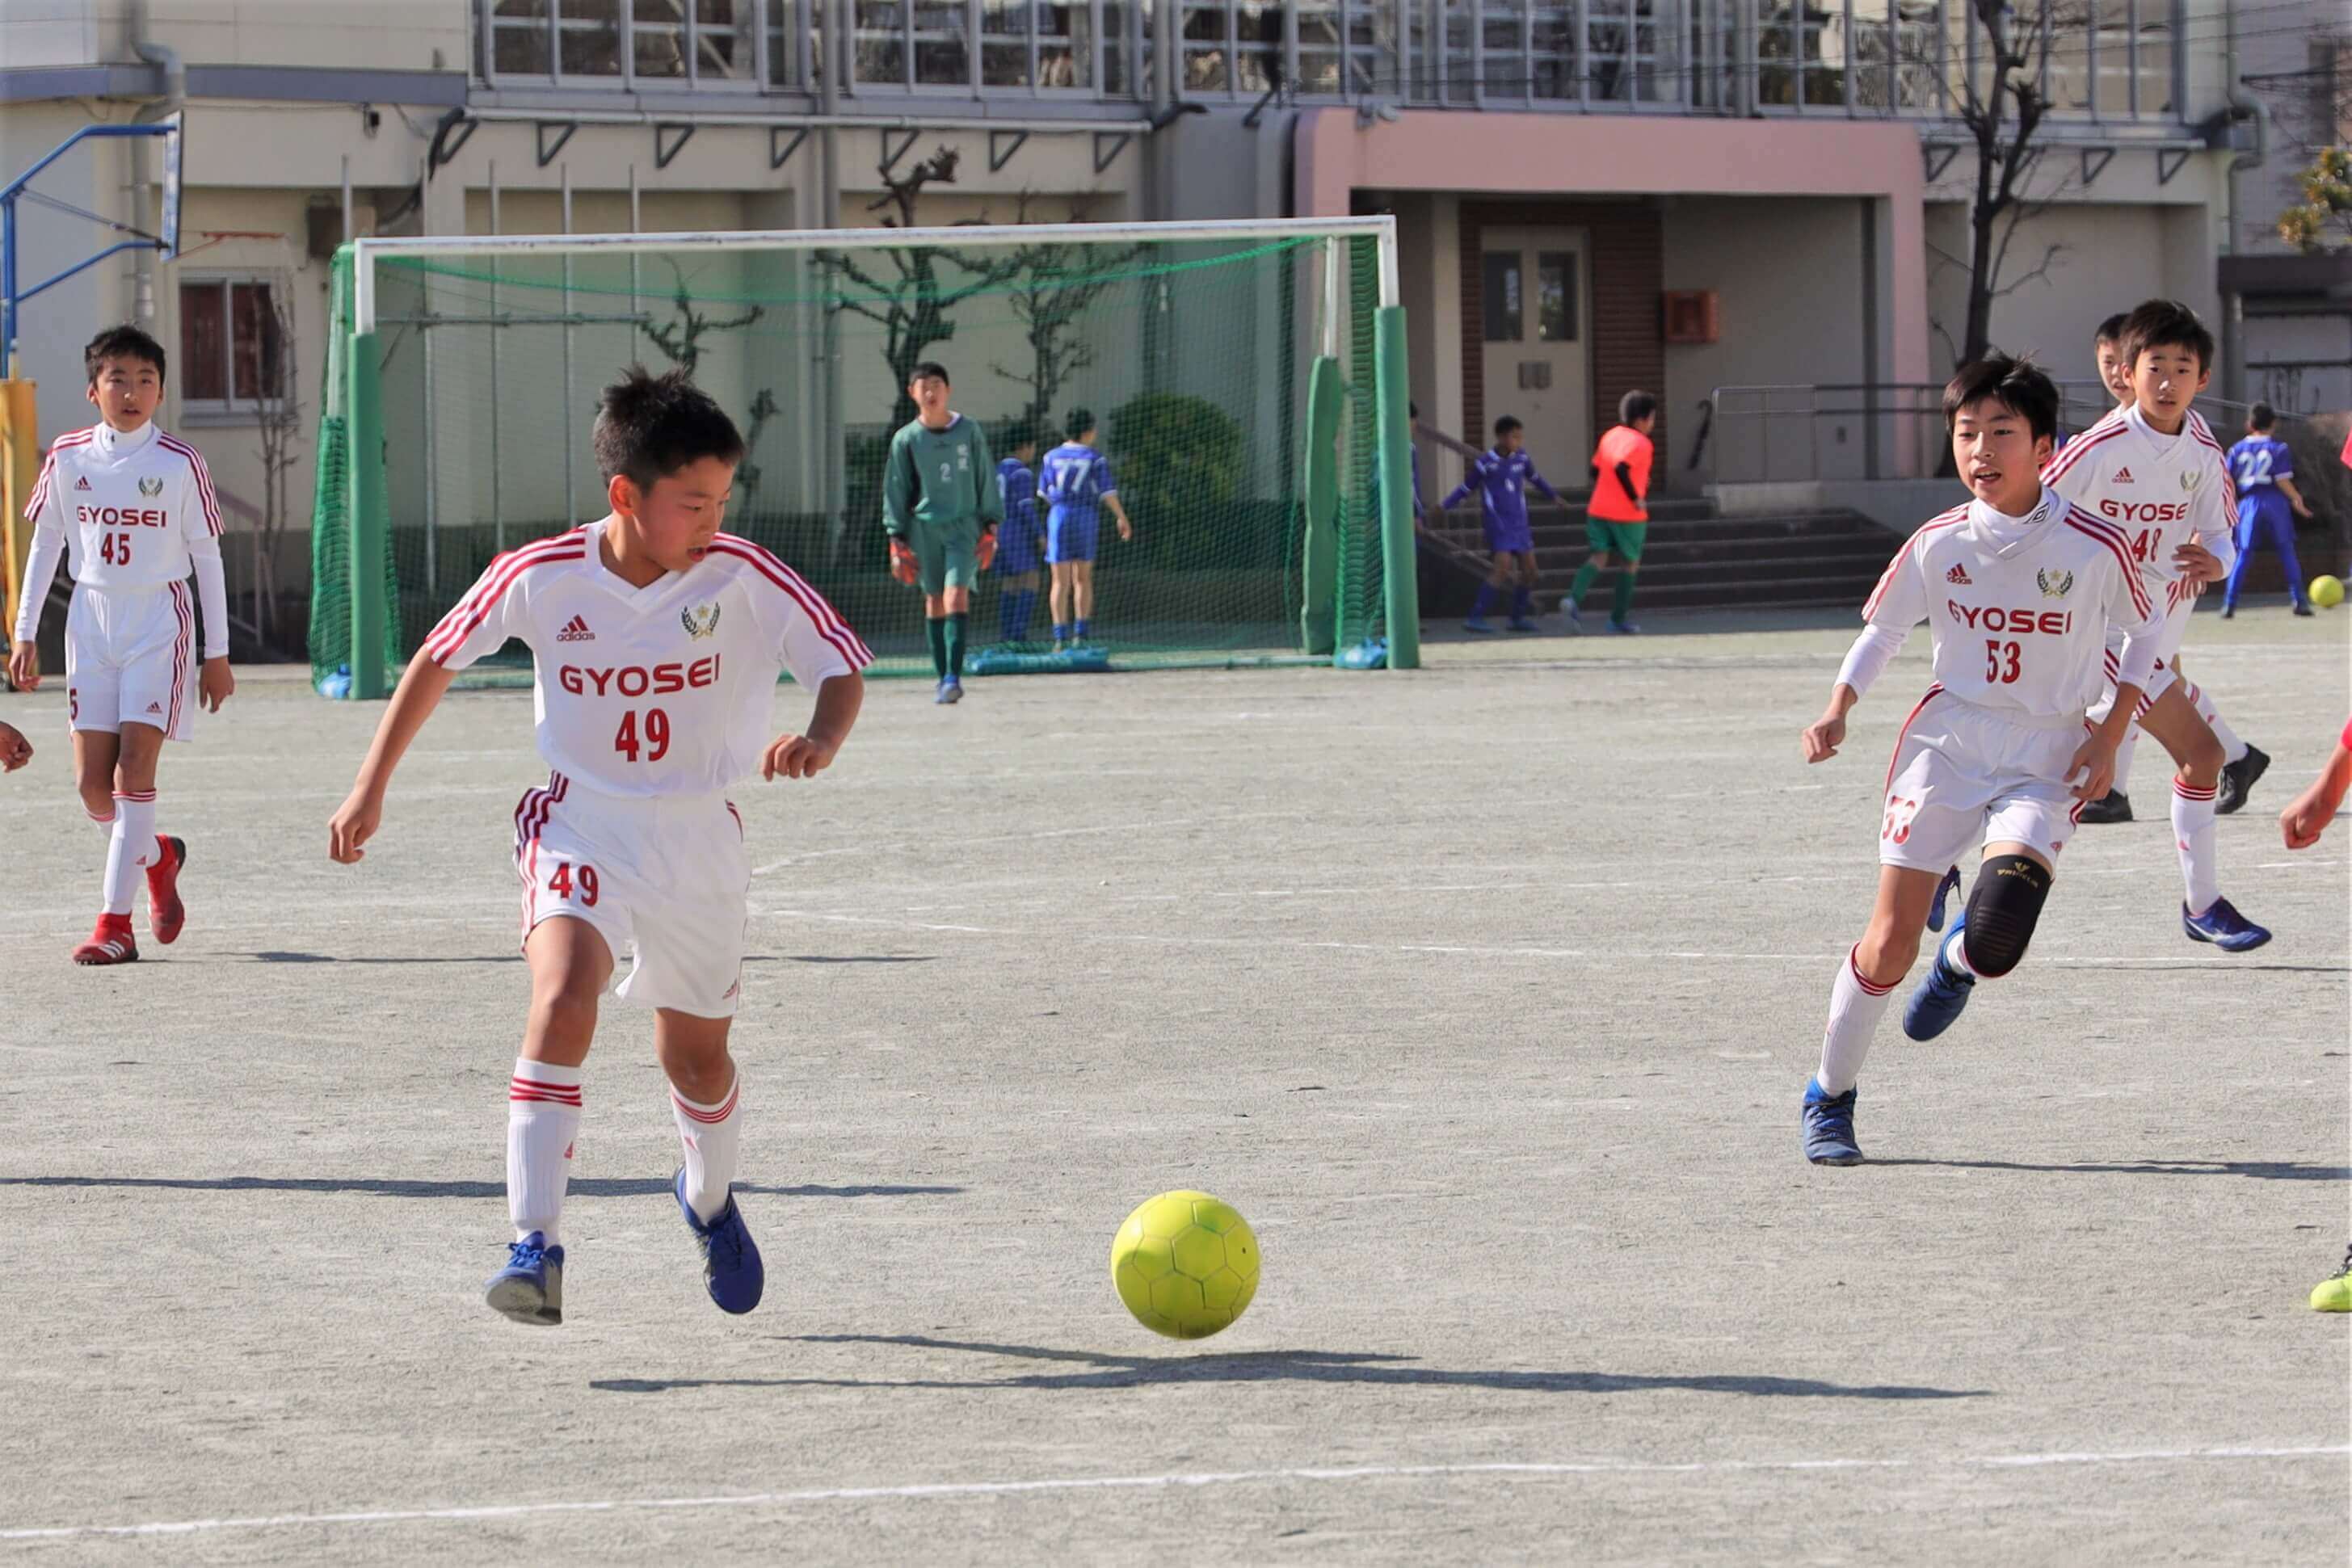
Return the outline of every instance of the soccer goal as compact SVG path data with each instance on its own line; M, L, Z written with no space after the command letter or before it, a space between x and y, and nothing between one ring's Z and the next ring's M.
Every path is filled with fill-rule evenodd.
M1045 225L814 232L363 239L339 253L318 450L310 657L322 691L380 695L418 641L498 552L597 517L607 509L589 437L599 390L626 365L683 366L735 416L750 444L726 526L777 551L824 591L892 670L928 673L919 597L887 576L880 484L889 435L915 413L904 390L916 363L945 364L958 411L980 422L997 461L1029 441L1039 457L1063 440L1072 410L1090 410L1135 537L1129 542L1102 517L1092 634L1118 667L1327 662L1408 667L1418 662L1404 356L1392 217L1301 221ZM974 646L997 643L1018 552L984 578L972 604ZM1047 621L1041 566L1032 645Z

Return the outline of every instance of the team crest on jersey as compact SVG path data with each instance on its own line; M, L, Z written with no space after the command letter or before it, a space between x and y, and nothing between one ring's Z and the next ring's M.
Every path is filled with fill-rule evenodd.
M2184 493L2193 493L2202 482L2202 473L2194 469L2183 469L2179 476L2179 485Z
M2039 570L2035 579L2044 598L2062 598L2070 592L2074 581L2074 575L2070 571L2062 570L2053 575L2046 570Z
M688 606L681 609L681 623L691 639L700 640L711 637L715 632L720 618L721 606L717 601L701 607Z
M163 480L159 476L148 476L138 479L138 489L142 497L152 497L161 495L163 486Z

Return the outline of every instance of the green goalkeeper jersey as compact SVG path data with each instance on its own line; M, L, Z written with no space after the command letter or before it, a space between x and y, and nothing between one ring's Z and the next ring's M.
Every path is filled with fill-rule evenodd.
M886 465L885 486L886 529L894 538L908 538L918 532L952 535L977 532L1002 520L1003 503L985 436L975 421L957 413L945 430L931 430L919 420L908 423L893 436Z

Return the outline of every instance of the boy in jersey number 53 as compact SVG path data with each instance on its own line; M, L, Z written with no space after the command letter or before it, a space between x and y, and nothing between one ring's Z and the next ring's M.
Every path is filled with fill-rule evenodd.
M714 1301L730 1313L749 1312L761 1297L763 1267L730 1191L740 1133L740 1084L728 1038L739 1000L751 870L740 820L724 789L756 768L767 779L809 779L830 766L859 712L868 651L826 601L765 549L719 530L744 443L728 416L678 371L656 378L635 368L604 392L593 439L612 510L604 519L501 555L425 641L395 691L352 792L330 823L331 858L351 864L379 829L392 773L457 673L515 637L534 651L538 748L552 768L546 786L525 792L515 813L522 938L533 993L509 1089L507 1186L515 1236L509 1264L488 1282L488 1304L521 1323L560 1323L565 1254L559 1228L599 999L625 948L634 963L617 995L655 1010L655 1040L685 1155L672 1184ZM816 698L807 731L766 741L768 715L780 668Z
M2154 662L2162 618L2121 531L2043 488L2039 471L2051 454L2060 400L2055 385L2032 364L1997 356L1964 368L1947 387L1943 402L1956 465L1975 499L1924 524L1898 551L1864 609L1867 624L1843 660L1827 710L1800 737L1809 764L1834 757L1845 737L1846 717L1922 619L1930 624L1935 680L1904 724L1889 767L1882 809L1879 885L1870 924L1836 974L1818 1072L1806 1087L1801 1113L1805 1155L1816 1164L1852 1165L1863 1159L1853 1129L1858 1073L1894 988L1911 968L1944 870L1982 841L1975 889L1906 1010L1905 1030L1915 1039L1931 1039L1956 1019L1977 979L2006 976L2023 956L2082 803L2105 790L2118 744ZM2111 624L2124 634L2119 681L2125 696L2096 727L2084 715L2105 684L2105 638Z
M66 627L67 683L77 785L89 819L110 835L100 916L93 936L73 951L73 962L91 967L137 960L131 916L137 883L146 881L152 933L160 945L175 941L186 919L177 883L187 844L156 833L158 766L164 739L188 741L198 705L217 710L236 690L227 658L227 618L220 513L205 465L195 451L152 423L163 393L165 350L149 335L127 325L102 331L86 346L87 396L101 415L99 424L58 436L37 476L24 516L35 526L8 669L12 682L25 691L38 687L37 626L59 559L70 543L74 588ZM205 646L200 667L196 655L198 606Z

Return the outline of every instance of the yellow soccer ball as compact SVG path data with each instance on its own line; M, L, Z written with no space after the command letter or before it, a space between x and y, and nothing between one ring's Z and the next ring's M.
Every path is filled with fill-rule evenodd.
M2344 582L2334 575L2322 575L2314 579L2309 587L2309 598L2312 603L2322 609L2333 609L2343 602L2346 591Z
M1130 1213L1117 1231L1110 1255L1112 1279L1121 1301L1141 1323L1160 1333L1179 1339L1197 1339L1216 1333L1238 1319L1252 1300L1259 1279L1259 1254L1252 1228L1235 1209L1206 1193L1180 1189L1151 1197Z

